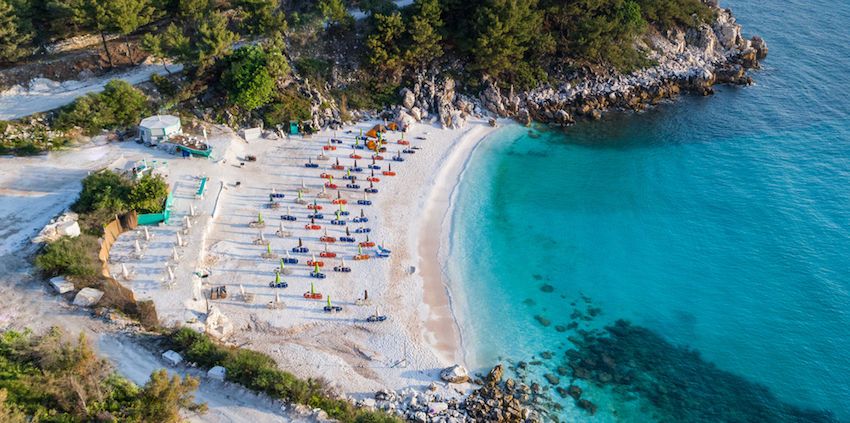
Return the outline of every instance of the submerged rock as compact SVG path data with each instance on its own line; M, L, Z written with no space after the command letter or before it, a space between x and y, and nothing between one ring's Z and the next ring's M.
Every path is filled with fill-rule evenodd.
M535 314L534 319L538 321L542 326L547 327L551 325L551 322L547 319L541 316Z
M572 397L576 400L579 400L582 394L582 389L579 387L574 385L570 385L568 388L568 395Z
M548 284L545 284L540 288L542 292L547 293L551 293L554 291L554 287L553 286Z
M558 385L560 381L560 378L553 374L549 373L544 375L544 376L550 384L554 385Z
M599 407L595 404L587 400L583 399L579 399L577 402L578 407L585 410L592 416L594 415L598 408Z

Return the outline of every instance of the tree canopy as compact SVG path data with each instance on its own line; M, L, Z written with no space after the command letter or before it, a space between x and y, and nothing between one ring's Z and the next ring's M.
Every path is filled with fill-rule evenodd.
M231 103L247 110L253 110L267 103L271 98L274 82L267 67L268 63L266 54L260 46L254 45L248 45L235 50L228 60L228 66L222 77L222 84L228 91Z

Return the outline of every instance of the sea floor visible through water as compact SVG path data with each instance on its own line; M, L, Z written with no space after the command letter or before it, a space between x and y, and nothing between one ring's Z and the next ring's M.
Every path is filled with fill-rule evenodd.
M610 111L599 121L585 121L566 129L512 125L495 132L477 146L453 195L450 243L443 265L469 366L480 372L500 362L511 368L524 360L526 383L540 383L560 421L580 421L587 415L555 390L571 383L584 389L582 396L600 405L595 418L605 421L850 421L850 362L847 358L850 292L846 269L850 266L850 192L846 189L850 168L848 72L850 49L836 41L835 34L848 35L846 10L830 16L813 29L805 18L819 12L808 4L788 2L766 5L747 1L729 4L746 31L765 37L771 50L750 87L717 86L714 97L685 95L640 113ZM793 30L807 35L807 57L795 57L803 39L786 35ZM557 387L543 377L548 372L561 378Z

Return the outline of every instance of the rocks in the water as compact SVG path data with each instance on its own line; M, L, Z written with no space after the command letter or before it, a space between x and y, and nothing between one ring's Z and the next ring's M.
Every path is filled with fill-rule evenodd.
M537 303L533 300L529 298L522 302L528 306L535 306L536 304Z
M548 360L552 358L552 357L551 353L547 352L543 352L540 354L541 358L546 359Z
M566 367L562 366L558 366L557 369L557 371L560 376L564 376L568 374L568 371Z
M569 394L569 392L565 389L562 387L558 387L557 386L556 391L561 397L562 398L566 398Z
M519 361L521 362L517 363L517 368L520 369L525 369L527 367L527 363L523 361Z
M578 326L578 322L571 322L571 323L567 325L567 329L576 329Z
M542 326L547 327L551 325L551 322L547 319L541 316L535 314L534 319L538 321Z
M537 360L533 361L532 361L529 363L530 365L539 366L543 364L541 361Z
M573 373L574 377L587 380L591 378L592 374L590 370L586 368L583 367L579 367L575 369Z
M579 359L581 355L577 350L573 349L568 349L564 354L572 360L576 360Z
M582 390L580 387L573 385L569 385L567 393L576 400L579 400L582 394Z
M756 51L758 59L764 59L768 52L768 48L766 43L762 37L758 36L753 36L750 40L751 47Z
M612 379L613 379L611 375L605 372L600 372L597 374L597 378L601 383L605 384L610 383Z
M498 365L492 368L487 377L487 381L490 383L497 383L501 380L504 370L502 365Z
M561 332L565 332L566 330L566 328L564 326L558 325L556 326L555 327L556 331Z
M539 281L543 279L542 275L536 274L532 275L532 276L534 279Z
M588 313L589 315L594 317L601 313L602 312L601 308L588 308Z
M550 384L554 385L558 385L560 381L559 377L553 374L549 373L548 373L544 375L544 376Z
M440 374L440 378L446 382L455 383L464 383L470 380L467 370L463 366L459 365L455 365L441 370Z
M553 286L548 284L545 284L540 287L541 291L545 293L551 293L554 291L554 287Z
M573 312L570 316L571 319L577 319L581 317L582 316L582 312L576 309Z
M599 407L595 404L587 400L583 399L579 399L577 402L578 407L584 410L585 410L592 416L594 415L598 408Z

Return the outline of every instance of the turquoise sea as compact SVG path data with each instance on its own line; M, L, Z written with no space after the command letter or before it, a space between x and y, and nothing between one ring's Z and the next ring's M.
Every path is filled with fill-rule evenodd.
M453 195L450 250L444 267L467 354L467 364L480 373L497 363L525 363L526 383L538 382L548 397L565 409L552 412L561 421L765 421L850 421L850 42L850 3L742 0L720 4L732 9L746 36L761 35L770 49L761 70L753 71L754 87L718 86L712 97L685 95L640 113L610 111L599 121L583 122L564 130L513 125L492 133L474 152ZM571 363L590 372L589 380L577 379L583 397L599 405L599 411L591 418L570 397L562 398L542 376L562 366L559 387L570 385ZM599 383L601 372L615 380ZM535 316L551 321L545 328Z

